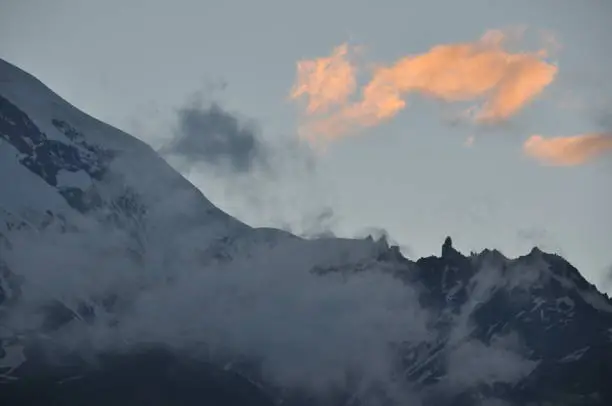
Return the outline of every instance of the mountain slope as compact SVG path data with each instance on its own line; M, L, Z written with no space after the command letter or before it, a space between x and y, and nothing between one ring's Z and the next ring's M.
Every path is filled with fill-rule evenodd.
M251 228L218 209L144 143L75 109L30 75L0 59L0 379L0 404L37 404L30 387L63 405L96 398L102 403L159 404L235 404L334 405L392 405L399 404L452 405L509 404L612 404L612 391L607 383L612 377L612 303L563 258L536 250L512 260L493 250L465 256L455 250L449 237L443 244L441 256L409 261L385 241L328 238L307 240L280 230Z

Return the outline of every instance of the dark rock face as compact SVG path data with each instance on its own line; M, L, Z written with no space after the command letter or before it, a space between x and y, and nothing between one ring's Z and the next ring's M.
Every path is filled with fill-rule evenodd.
M446 258L453 253L454 250L452 246L452 240L450 236L447 236L442 246L442 250L441 255L442 258Z
M604 382L612 381L612 301L587 282L574 267L562 258L536 249L526 256L511 261L504 258L499 252L487 250L468 259L453 249L448 237L443 247L443 257L424 258L417 261L419 277L427 288L426 303L440 310L440 328L444 332L444 312L459 314L474 296L474 290L469 287L476 280L494 272L503 285L492 289L477 306L470 317L474 328L470 337L489 346L496 337L514 334L520 338L520 345L526 359L537 362L537 366L524 380L512 385L499 384L484 391L515 404L553 404L598 405L612 404L612 388ZM443 364L431 360L421 373L444 376ZM514 286L512 282L520 272L531 272L525 284ZM479 404L475 399L463 395L456 398L465 400L469 404ZM537 261L543 261L543 270L538 268ZM439 336L442 343L447 340L443 333Z
M67 136L67 143L50 139L42 132L26 114L8 100L0 95L0 138L10 143L20 154L20 162L27 168L51 186L58 187L59 192L71 206L82 212L87 211L87 206L84 202L85 191L72 187L58 186L58 175L61 170L71 172L84 171L91 179L100 180L105 173L108 165L115 155L115 152L96 146L88 144L80 133L66 122L61 120L53 119L53 125Z
M271 406L275 404L257 386L235 373L221 370L209 364L196 362L161 349L152 349L124 355L107 355L99 358L95 365L32 365L23 371L21 380L8 383L0 383L0 404L9 406L51 405L132 406L136 405L169 406L181 405L186 406L214 405L223 406Z
M43 133L37 127L26 114L4 97L0 96L0 137L12 144L22 155L20 160L22 164L52 186L57 186L57 175L60 170L75 172L81 170L85 172L93 179L101 179L109 162L114 157L114 152L100 147L88 144L80 133L64 121L54 119L53 124L68 137L71 144L50 139Z

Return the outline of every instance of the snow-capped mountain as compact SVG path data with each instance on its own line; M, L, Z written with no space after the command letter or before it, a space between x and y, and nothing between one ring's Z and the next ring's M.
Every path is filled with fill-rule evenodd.
M220 210L144 143L77 110L30 75L0 59L0 404L63 404L349 405L612 404L612 301L587 282L573 266L559 256L535 250L512 260L493 250L465 256L454 249L450 237L444 242L440 256L411 261L384 240L324 238L304 239L280 230L249 227Z

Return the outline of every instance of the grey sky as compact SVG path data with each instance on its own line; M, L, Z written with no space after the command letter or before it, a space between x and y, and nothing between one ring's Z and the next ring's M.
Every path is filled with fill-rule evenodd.
M559 77L536 101L502 127L478 133L478 141L470 149L462 145L473 129L444 122L439 104L412 96L408 107L389 122L331 144L326 154L317 157L316 171L292 167L285 158L282 178L262 184L257 208L234 187L228 193L227 178L195 171L187 175L211 200L234 215L254 225L287 225L299 229L307 213L334 211L334 232L352 236L371 226L382 227L416 256L438 252L445 235L451 234L457 247L465 251L496 247L511 256L524 253L535 244L564 255L590 280L600 285L612 260L612 190L610 181L612 162L609 157L577 168L546 168L520 154L521 143L532 134L569 135L602 130L602 115L611 104L612 86L608 74L612 61L609 45L612 4L606 1L541 0L389 1L350 0L297 2L275 0L171 1L0 0L0 56L32 73L74 105L157 146L169 140L176 125L177 111L194 92L205 92L223 108L255 120L269 146L296 138L297 109L287 98L295 77L295 61L328 55L334 47L346 41L366 46L369 59L389 63L407 54L423 52L437 44L477 40L486 30L520 25L554 32L563 48L556 55Z

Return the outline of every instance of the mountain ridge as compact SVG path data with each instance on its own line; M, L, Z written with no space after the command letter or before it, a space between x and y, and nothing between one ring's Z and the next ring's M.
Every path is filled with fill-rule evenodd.
M442 244L441 254L412 261L384 239L302 238L278 229L250 227L219 209L144 143L77 110L28 73L0 60L0 174L0 283L0 377L4 377L0 398L18 404L33 404L21 385L30 382L64 402L96 395L104 385L122 385L110 378L119 371L147 364L152 376L131 378L143 397L147 384L174 387L172 373L184 376L200 368L210 390L198 391L197 385L182 387L187 404L223 398L222 404L241 404L245 398L225 399L227 385L261 397L258 404L311 405L392 405L399 404L450 405L511 404L609 404L612 392L605 383L612 373L612 302L562 257L536 249L512 260L494 249L466 256L455 249L449 236ZM145 401L122 389L113 402ZM58 389L68 378L71 390ZM198 368L189 362L204 362Z

